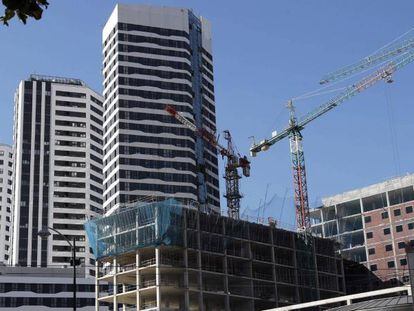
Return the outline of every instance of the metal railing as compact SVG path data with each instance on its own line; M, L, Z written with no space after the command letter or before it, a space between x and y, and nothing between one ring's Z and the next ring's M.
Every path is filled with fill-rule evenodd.
M184 265L184 261L180 259L168 257L162 256L161 257L160 263L163 265L175 266L178 267L183 267Z
M119 272L123 272L130 271L136 269L136 264L134 263L135 264L130 264L122 266L120 266L119 271Z
M157 264L156 263L156 258L154 257L155 258L151 258L144 260L142 260L140 264L140 267L145 267L153 265Z
M156 284L156 279L148 279L150 280L145 280L141 281L140 289L141 288L145 288L153 286L157 285Z
M141 304L141 308L144 310L148 310L147 311L155 309L154 310L158 309L157 308L157 301L147 301L149 302L144 302Z
M124 293L132 291L134 291L138 288L137 287L135 284L131 284L123 287L123 291L122 292Z

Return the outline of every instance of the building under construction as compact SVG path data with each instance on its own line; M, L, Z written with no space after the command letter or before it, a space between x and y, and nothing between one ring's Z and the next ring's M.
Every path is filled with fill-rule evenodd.
M101 304L109 304L113 309L134 310L259 310L332 297L344 294L343 261L335 254L336 244L330 240L308 236L276 228L273 224L265 225L211 213L206 213L193 206L185 206L170 199L162 202L137 202L121 209L115 214L90 221L86 225L90 243L96 255L97 311Z

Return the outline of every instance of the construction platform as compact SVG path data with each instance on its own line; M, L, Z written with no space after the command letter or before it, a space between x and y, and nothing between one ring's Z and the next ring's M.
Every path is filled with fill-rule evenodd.
M336 245L333 241L280 229L274 226L233 219L218 214L202 212L192 206L185 206L169 198L165 201L148 203L138 202L109 216L94 219L85 225L91 246L97 258L96 265L97 311L101 303L108 303L113 306L122 305L125 310L259 310L330 298L343 295L345 291L343 263L336 253Z

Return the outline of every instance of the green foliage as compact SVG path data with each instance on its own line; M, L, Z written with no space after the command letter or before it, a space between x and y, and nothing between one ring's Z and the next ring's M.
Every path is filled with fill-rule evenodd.
M41 19L43 11L43 8L47 8L49 4L47 0L2 0L2 2L5 7L4 15L0 17L0 22L3 22L3 24L8 26L8 22L17 15L17 16L25 25L28 17L31 17L37 20Z

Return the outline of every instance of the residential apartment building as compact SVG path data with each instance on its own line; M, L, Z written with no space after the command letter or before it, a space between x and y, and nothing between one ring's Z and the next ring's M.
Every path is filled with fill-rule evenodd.
M414 240L414 214L413 210L414 202L414 174L396 178L376 184L322 199L323 207L311 210L312 230L315 234L329 238L333 238L340 242L342 255L349 259L362 263L384 281L394 279L404 282L408 282L408 269L405 248L406 242Z
M18 267L0 266L0 309L18 311L22 310L43 311L51 310L68 311L73 310L73 286L73 273L72 269L60 268ZM78 268L76 281L77 283L77 310L82 311L95 311L95 283L94 279L85 277L85 271ZM106 306L101 306L101 311L108 310Z
M54 232L47 240L41 240L37 234L43 227L47 226L57 230L70 240L75 238L77 242L77 256L86 267L94 264L93 256L85 240L84 221L102 213L102 127L103 109L101 96L79 80L73 79L32 75L29 79L20 82L15 97L14 138L15 166L14 179L15 183L13 205L13 265L52 267L70 265L71 255L71 248L63 237Z
M213 133L216 129L212 56L210 23L206 19L195 16L193 12L187 9L117 4L103 30L104 120L104 208L107 213L111 213L123 203L146 199L159 200L172 197L182 202L195 201L203 204L208 208L218 211L220 206L217 151L215 147L204 141L189 129L179 123L164 110L167 104L172 106L201 128Z
M12 208L13 172L13 154L11 146L4 144L0 144L0 240L4 242L0 245L0 262L9 263L11 251L12 217L11 208Z
M336 252L336 245L334 241L279 229L272 225L266 225L230 218L213 213L205 213L171 199L161 202L137 202L115 212L108 216L93 220L86 225L89 238L97 256L97 311L102 303L112 308L122 306L124 310L200 310L211 311L234 310L260 310L340 296L345 293L344 275L342 260Z

